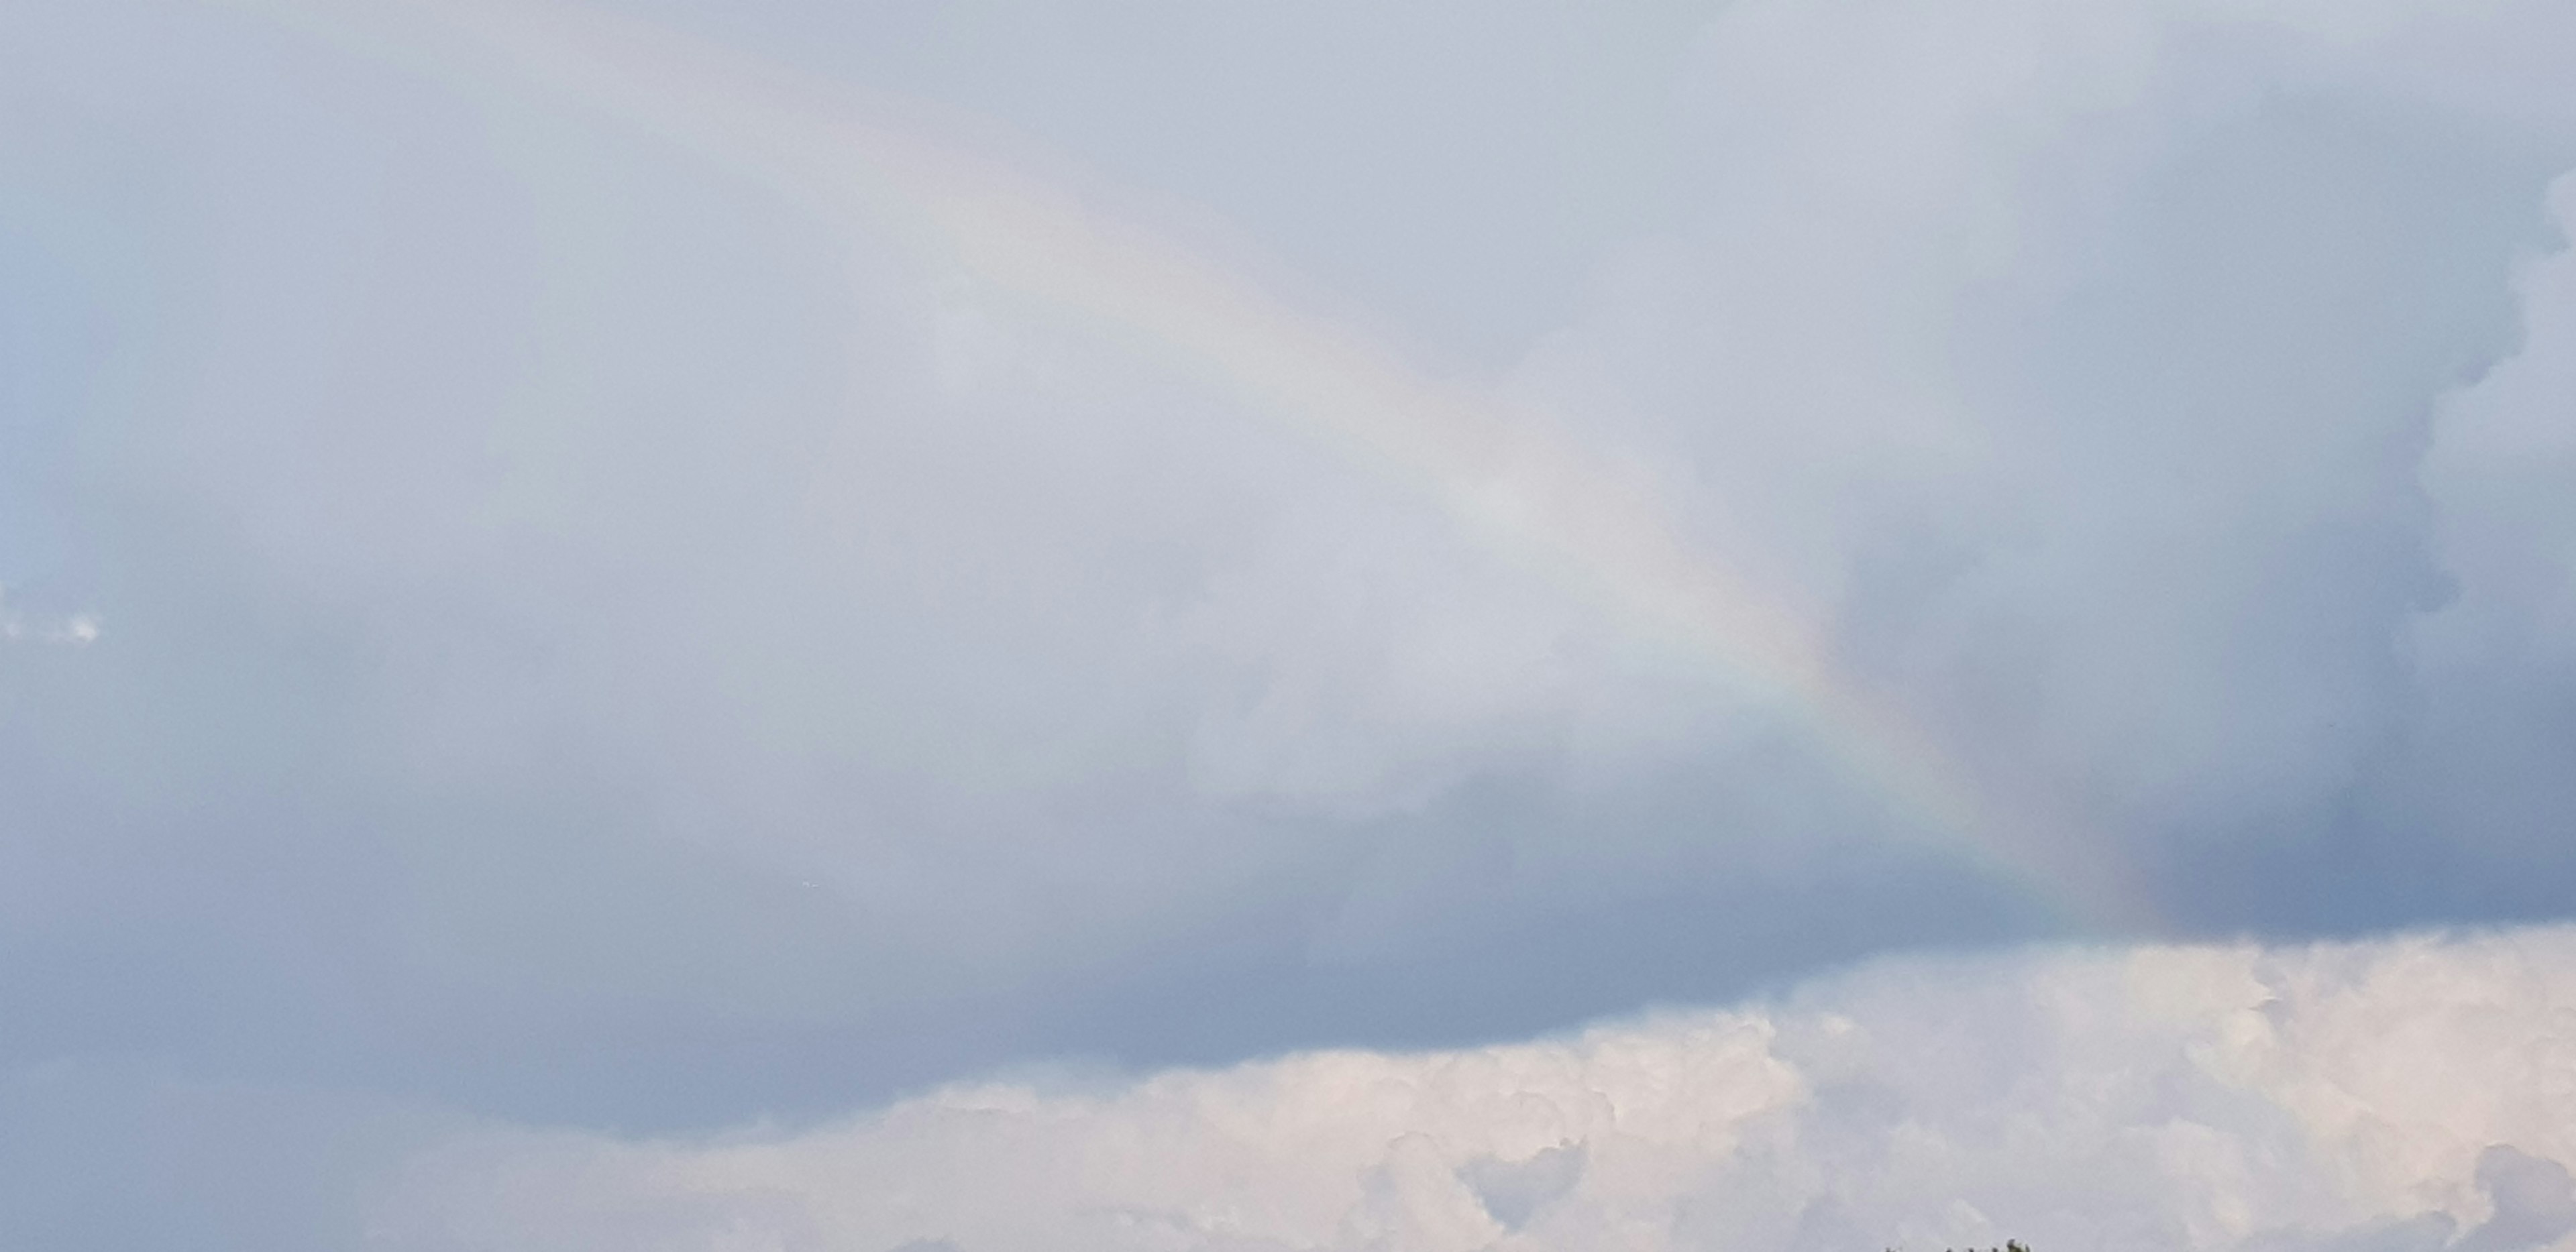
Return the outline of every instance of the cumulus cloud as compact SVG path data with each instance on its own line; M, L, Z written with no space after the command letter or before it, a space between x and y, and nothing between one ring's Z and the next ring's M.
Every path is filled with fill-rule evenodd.
M654 1142L507 1130L462 1137L418 1158L373 1229L381 1247L423 1250L648 1248L1271 1249L1933 1248L2020 1238L2038 1248L2538 1251L2575 1240L2576 931L2545 929L2312 947L2155 947L1887 963L1734 1010L1653 1017L1531 1043L1429 1053L1330 1052L1094 1084L966 1082L821 1129Z
M2023 790L2094 849L2159 882L2165 908L2203 923L2277 925L2292 908L2276 891L2235 895L2209 881L2337 869L2337 848L2405 862L2429 840L2472 847L2545 837L2534 808L2398 817L2373 780L2441 755L2498 760L2560 732L2422 715L2449 677L2410 644L2422 618L2444 616L2456 574L2521 551L2517 588L2554 586L2546 521L2428 497L2423 449L2479 436L2481 396L2546 367L2516 363L2456 406L2444 398L2514 351L2544 359L2556 337L2543 283L2509 286L2515 267L2566 245L2546 209L2546 184L2569 160L2570 102L2524 86L2487 92L2453 56L2505 33L2565 47L2564 18L2538 8L2137 5L1732 6L1709 28L1687 96L1703 181L1693 226L1614 274L1594 312L1542 347L1523 376L1698 482L1693 499L1832 612L1845 662L1877 677L1995 790ZM2453 867L2394 890L2424 906L2498 891L2497 876ZM1810 70L1828 62L1872 90L1819 88ZM2545 402L2523 411L2533 431L2565 426ZM2529 600L2486 608L2542 630ZM2491 557L2461 557L2461 547L2510 530ZM2551 786L2533 764L2513 789L2534 796ZM2557 708L2566 686L2523 668ZM2335 924L2343 893L2302 922ZM2429 783L2454 801L2480 790Z
M2566 771L2549 760L2569 723L2571 678L2576 672L2576 495L2576 312L2576 248L2528 259L2516 279L2522 310L2520 347L2475 383L2445 400L2423 463L2422 481L2435 506L2436 541L2456 590L2450 602L2417 620L2411 641L2431 693L2424 734L2430 748L2412 787L2417 810L2510 866L2532 866L2555 861L2544 831L2576 796ZM2576 179L2560 179L2551 198L2562 232L2576 240Z

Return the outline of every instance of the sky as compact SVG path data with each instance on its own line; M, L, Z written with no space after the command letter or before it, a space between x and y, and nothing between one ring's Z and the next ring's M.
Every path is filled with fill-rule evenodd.
M1655 0L1624 4L956 0L22 0L0 7L0 1246L163 1250L1903 1249L2566 1252L2576 1243L2576 221L2576 9L2554 0Z

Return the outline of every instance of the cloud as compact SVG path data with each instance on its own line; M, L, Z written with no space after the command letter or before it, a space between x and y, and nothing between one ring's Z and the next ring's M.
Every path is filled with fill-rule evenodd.
M460 35L454 7L102 2L10 7L0 146L13 325L85 328L8 410L10 516L44 514L45 592L112 625L114 647L0 650L0 787L9 794L6 1059L137 1052L272 1081L313 1073L522 1120L668 1127L821 1112L1031 1055L1212 1062L1331 1042L1399 1047L1509 1037L1654 1002L1703 1002L1873 951L2096 931L2306 934L2565 914L2574 901L2563 457L2566 245L2547 190L2576 160L2560 4L1731 4L1653 53L1668 220L1608 251L1581 301L1495 311L1487 325L1553 326L1508 370L1423 367L1343 299L1442 309L1470 215L1405 161L1240 137L1303 134L1309 107L1357 108L1311 59L1249 81L1093 31L1026 76L981 59L1016 19L940 28L955 73L876 78L934 100L840 98L901 37L829 7L766 6L809 80L722 44L724 6L666 3L644 41L720 74L561 72ZM1139 255L1225 293L1210 324L1100 313L1134 292L1041 247L982 265L829 145L898 133L974 208L1078 259ZM1852 700L1759 700L1765 653L1676 650L1636 586L1704 567L1742 571ZM1474 1207L1532 1225L1607 1159L1541 1138L1480 1153ZM1351 45L1366 7L1311 5L1282 42L1248 8L1189 11L1238 56ZM1447 398L1486 418L1440 457L1391 455L1418 416L1386 396ZM1429 19L1386 55L1497 83L1552 45L1474 63ZM1495 164L1453 186L1545 188L1470 112L1431 149ZM1066 152L921 118L986 106ZM2138 907L2098 912L2044 870L2073 864ZM1082 148L1149 114L1199 140ZM1214 215L1299 241L1284 259L1202 223ZM1634 133L1603 123L1551 144L1609 153ZM1321 293L1281 273L1369 274Z
M1722 1246L1933 1248L2020 1238L2038 1248L2536 1251L2576 1238L2576 1088L2576 933L2563 928L2306 947L2152 947L1884 963L1734 1010L1658 1016L1527 1043L1428 1053L1329 1052L1094 1083L965 1082L835 1125L794 1132L751 1128L712 1139L643 1141L517 1130L463 1136L419 1157L375 1228L379 1246L404 1250L773 1247L876 1252L920 1241L966 1249L1651 1249Z
M473 1127L470 1119L398 1099L319 1086L213 1079L130 1058L86 1058L0 1070L0 1238L17 1247L73 1246L124 1249L200 1246L322 1252L354 1246L380 1181L411 1156Z
M2561 1L1749 0L1568 32L1564 5L1047 6L985 0L932 22L876 5L583 5L615 39L551 61L477 38L472 17L537 5L35 0L0 14L0 580L0 892L0 1241L63 1244L105 1209L111 1246L348 1246L373 1164L435 1134L380 1231L430 1248L855 1241L870 1252L1239 1234L1293 1244L1720 1243L2564 1249L2563 932L2319 949L2158 948L1883 966L1762 1005L1481 1048L1652 1004L1711 1004L1889 949L2254 933L2291 939L2576 911L2576 463L2574 10ZM971 1083L813 1130L898 1092L1066 1055L1157 1072L1147 1080ZM1794 647L1705 646L1710 570L1749 588Z
M2482 897L2499 911L2546 910L2565 884L2537 855L2504 872L2445 867L2429 845L2493 849L2546 838L2546 770L2515 764L2529 807L2436 817L2378 784L2439 756L2499 760L2564 738L2563 723L2425 719L2449 679L2412 647L2420 619L2442 615L2455 572L2514 558L2515 597L2554 585L2565 560L2541 517L2442 520L2466 493L2426 498L2425 445L2445 457L2455 390L2516 350L2540 359L2557 338L2540 285L2509 286L2514 267L2567 245L2546 209L2548 180L2568 167L2572 100L2521 87L2489 100L2436 50L2518 36L2564 47L2565 19L2519 5L2444 15L2427 6L2219 8L2141 3L2092 6L1733 6L1706 32L1687 96L1700 172L1691 227L1613 274L1595 308L1534 355L1523 382L1583 410L1599 436L1647 448L1787 584L1832 607L1839 655L1957 754L1958 770L2150 890L2162 914L2187 926L2364 927ZM2270 890L2283 877L2359 872L2382 884L2317 893ZM2553 709L2569 690L2552 669L2510 662ZM2536 871L2559 883L2505 906L2505 876ZM2434 779L2425 788L2464 802L2482 789ZM2545 634L2528 600L2499 611Z
M94 643L100 636L100 624L95 614L77 613L53 622L30 623L26 616L9 604L6 586L0 586L0 642L22 642L84 646Z
M2517 275L2523 328L2518 350L2444 402L2422 465L2422 481L2435 506L2435 536L2456 592L2448 602L2414 622L2410 642L2427 678L2426 750L2404 792L2409 807L2495 859L2506 874L2556 863L2541 831L2576 798L2564 771L2537 754L2554 754L2568 727L2569 694L2576 683L2576 507L2576 424L2567 416L2576 410L2576 248L2529 258ZM2576 240L2576 177L2556 182L2551 200L2563 233Z

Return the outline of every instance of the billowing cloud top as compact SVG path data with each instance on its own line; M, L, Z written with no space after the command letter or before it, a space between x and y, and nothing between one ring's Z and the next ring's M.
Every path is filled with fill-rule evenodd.
M970 1207L1006 1189L1102 1240L1222 1232L1299 1244L1670 1238L2240 1244L2278 1238L2540 1246L2568 1148L2498 1107L2401 1151L2330 1109L2398 1107L2397 1077L2271 1080L2249 987L2361 961L2349 992L2264 991L2299 1014L2382 1026L2283 1046L2294 1070L2417 1038L2422 1065L2484 1073L2482 1020L2531 1059L2515 1107L2554 1109L2553 1026L2415 996L2403 954L2462 970L2560 940L2269 957L2236 949L1944 967L1947 990L1902 1013L1864 978L1748 1017L1672 1018L1525 1049L1474 1050L1660 1006L1724 1003L1885 953L2052 942L2297 941L2576 916L2576 10L2560 0L1762 0L1629 6L612 0L16 0L0 16L0 1244L302 1248L394 1237L536 1246L679 1195L633 1239L1037 1240ZM802 1126L1037 1062L1185 1075L1074 1092L921 1098L857 1126L676 1147L719 1127ZM1684 1131L1621 1120L1631 1052L1708 1078ZM1215 1103L1274 1099L1316 1137L1207 1148ZM2007 1046L1966 1008L1989 996L2059 1052ZM1050 1174L1047 1160L1132 1150L1148 1174ZM803 1191L881 1159L914 1191ZM2204 977L2219 1009L2148 994ZM562 1184L531 1195L489 1153Z
M2419 939L2306 949L2156 948L1882 965L1755 1008L1626 1022L1535 1043L1433 1053L1328 1052L1105 1084L964 1084L819 1130L643 1144L511 1131L464 1137L416 1159L375 1230L384 1247L407 1249L1418 1249L1933 1248L2020 1238L2042 1248L2522 1252L2576 1243L2576 932L2557 928L2464 940Z

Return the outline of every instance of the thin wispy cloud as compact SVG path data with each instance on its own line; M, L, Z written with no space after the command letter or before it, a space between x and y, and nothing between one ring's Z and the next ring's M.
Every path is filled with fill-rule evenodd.
M32 621L6 603L5 588L0 588L0 641L84 645L96 642L101 629L96 617L86 614L75 614L55 622Z

